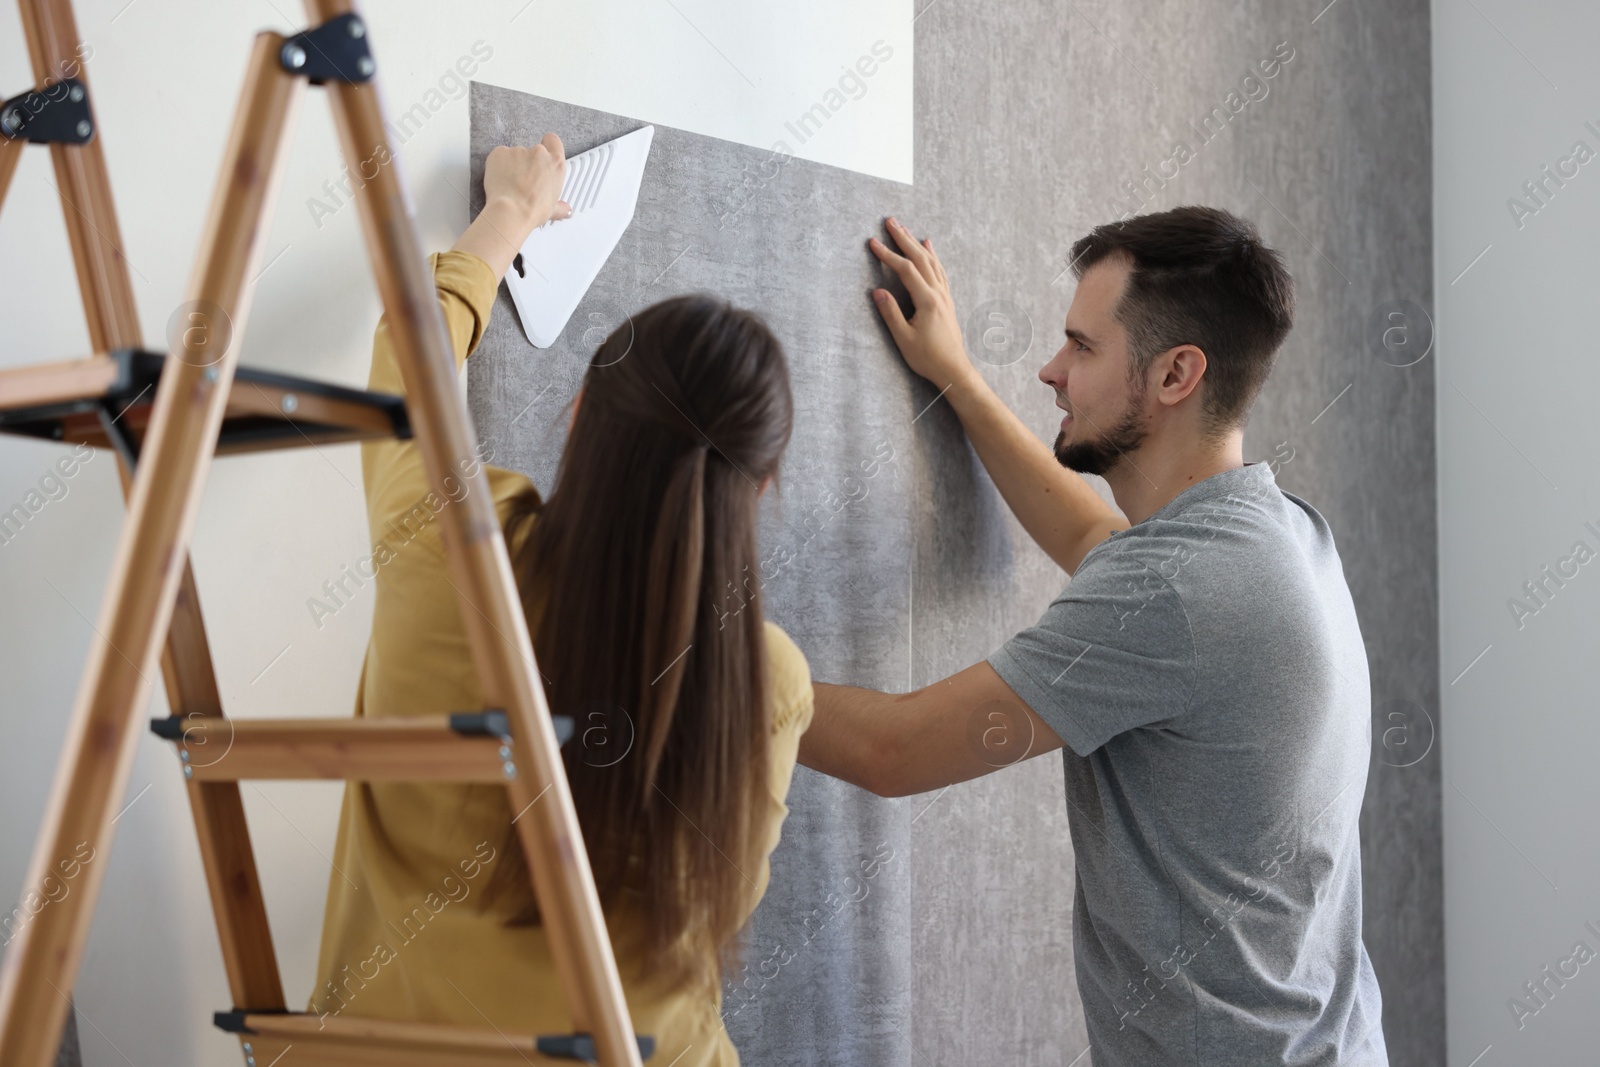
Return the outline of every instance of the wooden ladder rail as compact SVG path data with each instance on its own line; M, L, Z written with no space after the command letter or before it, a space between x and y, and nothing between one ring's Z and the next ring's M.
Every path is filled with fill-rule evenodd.
M284 1007L284 997L237 782L195 782L188 789L234 1002ZM91 346L96 352L141 345L142 337L99 131L85 145L49 144ZM85 865L83 919L33 933L25 926L0 967L0 1017L27 1021L27 1025L5 1026L0 1041L0 1063L49 1063L71 1006L70 994L87 937L88 921L106 863ZM92 844L94 856L108 853L111 833L105 817L124 794L137 734L127 721L107 723L86 706L87 672L61 759L62 771L71 766L74 782L94 782L77 819L59 818L65 776L59 771L23 888L42 885L81 840ZM176 715L221 716L222 709L186 541L170 626L152 631L165 636L161 665L170 710ZM78 57L79 36L70 0L18 0L36 84L41 90L69 75L88 86L89 77ZM26 142L0 140L0 205L4 200ZM87 731L106 724L127 733L111 751L86 745ZM131 497L134 473L119 454L118 470L125 501ZM45 978L30 990L23 983L24 974Z
M134 755L135 719L149 697L140 687L160 657L176 713L221 716L187 549L234 372L256 273L293 113L305 80L279 65L285 36L263 32L256 40L185 306L212 329L179 331L159 384L137 468L127 486L129 505L97 626L50 801L25 885L38 884L78 842L108 846L113 806L123 794ZM486 701L509 715L515 764L526 771L507 781L513 808L529 813L517 826L576 1031L590 1037L600 1063L632 1066L641 1063L550 717L486 478L472 460L470 420L455 380L453 354L385 132L375 84L333 81L328 88L347 165L377 170L356 193L367 248L409 395L409 414L432 486L442 491L447 478L464 477L470 490L440 528ZM47 1067L79 964L105 865L86 864L79 891L34 916L0 966L0 1063ZM245 1013L282 1011L283 998L235 782L189 780L235 1006ZM64 45L77 39L69 8L46 0L22 0L41 83L67 55ZM88 226L110 247L101 251L121 272L121 292L96 275L106 293L86 300L125 331L95 336L96 348L136 344L137 327L105 310L121 306L131 321L132 301L115 228ZM87 164L79 185L62 184L63 201L97 187L109 212L109 189L95 141L99 186ZM320 24L355 11L349 0L306 0L308 15ZM80 280L108 270L89 245L79 262ZM0 154L0 186L8 183L16 158ZM91 146L51 147L64 174L63 154Z

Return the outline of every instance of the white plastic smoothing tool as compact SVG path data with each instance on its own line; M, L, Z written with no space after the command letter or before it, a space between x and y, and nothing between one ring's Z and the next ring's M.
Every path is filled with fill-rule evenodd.
M647 126L570 158L560 199L573 208L569 219L549 221L532 231L505 278L527 338L536 348L549 348L558 337L632 220L654 130Z

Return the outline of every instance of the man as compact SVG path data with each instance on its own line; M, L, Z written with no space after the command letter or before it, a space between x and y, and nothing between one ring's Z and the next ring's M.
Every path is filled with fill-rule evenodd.
M888 797L931 791L1061 747L1076 871L1074 930L1077 977L1096 1067L1387 1064L1377 984L1362 939L1358 821L1368 762L1370 695L1364 644L1328 523L1309 503L1278 488L1270 466L1242 461L1243 426L1293 320L1293 280L1250 223L1215 208L1185 207L1098 227L1072 247L1078 287L1065 321L1066 343L1038 374L1065 413L1052 455L991 390L966 356L944 269L931 246L888 219L894 249L873 238L871 250L903 280L916 308L909 321L883 289L872 294L908 365L945 393L999 490L1028 533L1073 578L1036 625L1014 636L985 661L903 696L818 683L813 725L801 742L800 762ZM1069 470L1105 476L1127 523Z

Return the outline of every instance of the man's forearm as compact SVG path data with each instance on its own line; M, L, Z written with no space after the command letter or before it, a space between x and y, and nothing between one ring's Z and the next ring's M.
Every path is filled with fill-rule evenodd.
M1060 748L1063 741L1009 686L987 661L980 661L953 675L909 693L890 694L847 686L814 683L815 709L811 725L800 741L799 762L884 797L901 797L940 789Z
M1072 574L1085 554L1112 532L1129 527L1127 521L1102 499L1081 476L1061 466L1049 448L1012 412L975 369L972 375L952 385L946 395L978 455L1001 494L1026 531L1057 564Z
M814 683L814 710L811 724L800 740L798 761L805 766L871 791L874 787L873 774L877 763L876 720L888 695L876 691L841 685Z

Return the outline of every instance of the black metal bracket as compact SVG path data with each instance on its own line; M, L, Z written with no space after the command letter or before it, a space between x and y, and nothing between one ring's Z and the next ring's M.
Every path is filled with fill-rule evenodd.
M489 709L479 712L452 712L449 717L450 729L457 733L470 736L484 736L503 737L509 734L509 722L505 711L497 709Z
M138 447L126 430L125 426L117 424L129 405L122 406L120 410L113 410L114 405L108 399L102 399L95 408L102 428L111 444L125 463L130 472L136 470L139 451Z
M224 1012L215 1012L213 1016L214 1026L226 1032L236 1034L253 1034L257 1032L245 1026L244 1020L247 1015L277 1015L296 1014L284 1008L273 1008L269 1009L235 1009Z
M536 1052L547 1056L593 1062L598 1062L598 1052L591 1035L587 1034L539 1036L536 1040ZM641 1059L650 1059L655 1049L653 1037L636 1035Z
M470 736L506 737L510 735L509 718L502 709L487 709L480 712L454 712L449 715L450 728L457 733ZM552 715L552 722L559 744L564 745L574 733L574 723L570 717L562 715Z
M54 83L41 90L29 90L0 104L0 135L10 140L24 140L34 143L86 144L93 138L94 124L90 110L86 86L78 79L68 78Z
M172 715L164 718L150 718L150 728L152 733L166 740L175 742L182 741L185 729L183 718L177 715Z
M356 13L346 13L286 39L278 52L281 68L290 73L306 76L312 85L320 85L330 81L357 84L369 81L375 73L375 65L367 40L365 23Z

